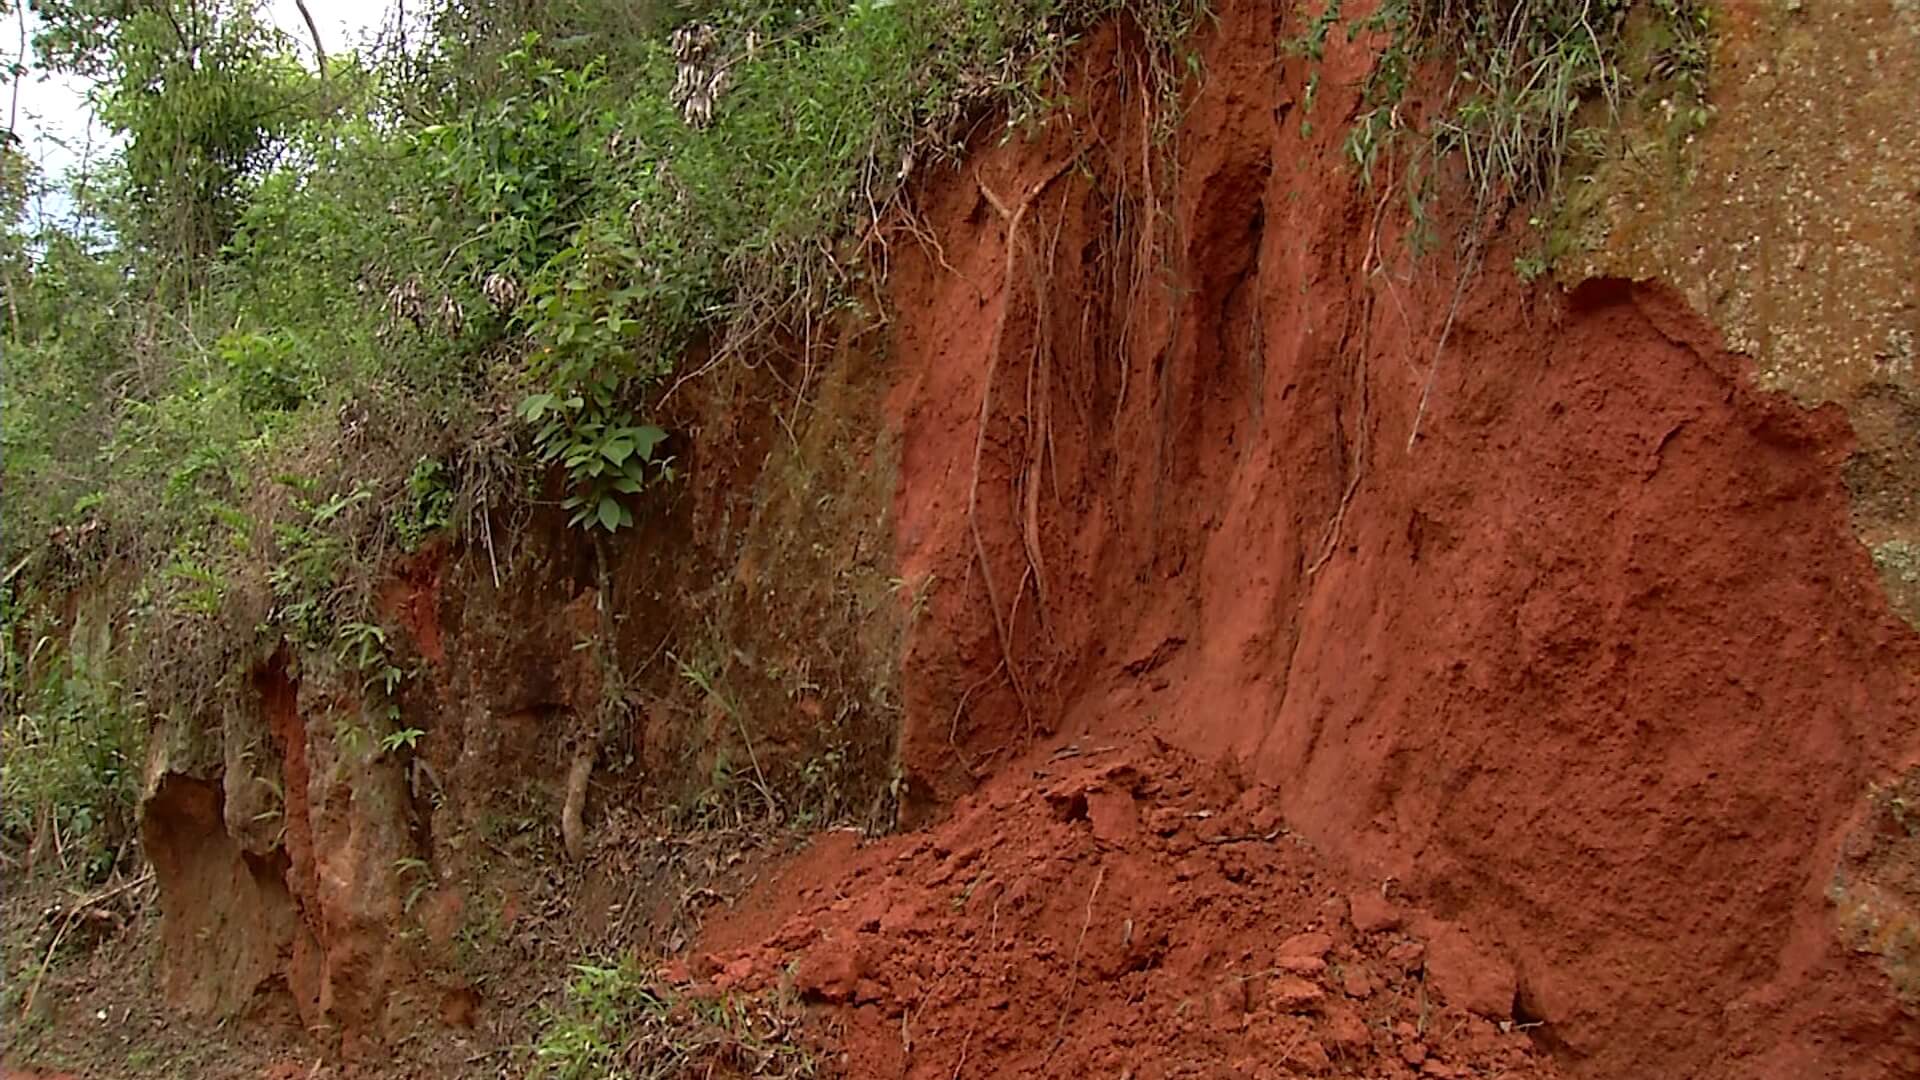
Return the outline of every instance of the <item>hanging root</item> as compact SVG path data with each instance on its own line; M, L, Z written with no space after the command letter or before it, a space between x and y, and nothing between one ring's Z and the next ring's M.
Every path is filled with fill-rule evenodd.
M1043 631L1050 633L1047 617L1048 607L1044 560L1039 531L1039 502L1044 464L1052 463L1056 499L1059 492L1057 461L1053 456L1051 413L1051 311L1047 301L1047 287L1057 255L1059 237L1063 227L1065 204L1062 200L1062 221L1057 224L1048 248L1045 272L1036 265L1032 275L1035 300L1036 331L1028 371L1026 411L1030 426L1027 461L1022 472L1021 497L1025 512L1016 523L1021 533L1029 572L1035 582L1038 618ZM1009 624L1018 626L1018 620L1010 611Z
M1136 224L1137 246L1130 272L1127 308L1121 313L1122 345L1120 352L1120 382L1116 416L1123 412L1126 403L1131 355L1127 347L1133 322L1153 261L1154 241L1160 210L1152 166L1153 123L1151 86L1144 61L1135 58L1141 110L1141 178L1146 201L1141 221Z
M1325 527L1316 557L1303 573L1305 577L1312 577L1325 565L1337 548L1346 515L1363 477L1369 440L1370 396L1366 376L1367 355L1371 334L1371 322L1374 305L1373 293L1369 292L1359 315L1361 335L1354 367L1354 383L1360 407L1357 429L1350 465L1351 474L1336 510ZM1382 269L1378 259L1377 241L1380 219L1386 203L1384 196L1375 211L1372 236L1361 269L1361 281L1370 282L1372 273ZM1389 294L1393 296L1391 278L1383 274Z
M1016 208L1010 209L987 185L976 177L981 193L1007 223L1007 252L1003 280L1003 303L989 341L988 366L985 374L967 504L967 515L976 559L980 566L997 637L1009 679L1021 704L1022 714L1031 736L1033 721L1031 701L1011 654L1011 634L1002 612L978 518L978 497L986 435L992 412L992 397L1008 316L1012 308L1014 273L1020 248L1020 228L1035 199L1071 166L1071 156L1053 169L1024 195Z

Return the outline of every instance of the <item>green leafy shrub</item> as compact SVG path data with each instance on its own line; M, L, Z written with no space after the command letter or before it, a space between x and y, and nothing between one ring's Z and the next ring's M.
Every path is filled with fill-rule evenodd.
M250 412L259 414L289 411L298 407L311 397L318 374L310 358L302 355L296 341L284 332L253 332L231 331L215 343L215 350L236 385L240 406Z
M451 525L455 495L450 483L449 471L442 461L432 458L421 458L407 476L404 505L392 512L390 522L402 550L409 553L417 551L429 536Z
M6 696L9 707L0 729L5 751L0 756L0 827L10 841L23 847L55 836L71 867L89 881L103 881L117 864L134 829L144 730L124 704L120 688L66 654L54 658L9 656L8 683L27 680L25 669L33 665L43 669L30 685L10 685ZM44 637L30 647L38 651L56 647ZM10 651L14 626L7 624Z
M375 625L372 582L462 513L495 523L550 497L544 476L565 481L554 502L580 527L610 531L631 526L689 448L655 411L688 354L711 363L819 347L832 320L873 295L865 244L917 176L956 160L967 140L1014 136L1047 113L1075 35L1104 17L1130 18L1146 35L1167 88L1182 71L1174 44L1203 16L1196 0L802 0L798 4L479 0L430 3L411 25L425 30L312 72L252 0L47 0L40 46L54 67L98 80L109 102L101 114L126 148L66 191L77 213L68 221L26 217L28 199L47 187L12 147L0 152L0 285L5 285L3 421L7 566L64 544L38 585L56 591L112 565L130 572L135 663L125 670L147 709L202 709L229 673L218 669L275 637L331 653L343 627Z

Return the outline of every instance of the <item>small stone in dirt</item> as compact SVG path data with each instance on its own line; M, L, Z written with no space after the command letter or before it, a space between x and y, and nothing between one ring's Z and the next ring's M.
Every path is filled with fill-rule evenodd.
M1373 890L1364 890L1353 895L1350 901L1350 917L1355 929L1362 933L1372 933L1398 929L1402 924L1402 918L1397 907Z
M1407 1064L1418 1067L1426 1060L1427 1050L1423 1043L1416 1041L1412 1041L1403 1044L1399 1051L1401 1057Z
M1386 959L1403 971L1411 972L1419 969L1425 958L1426 948L1418 942L1404 942L1387 952Z
M1278 950L1276 966L1281 970L1301 975L1316 975L1326 969L1325 957L1332 947L1332 938L1324 933L1310 932L1295 935L1282 942Z
M1320 987L1307 979L1284 974L1274 979L1269 988L1269 999L1276 1008L1288 1012L1300 1012L1309 1011L1318 1006L1324 995Z
M1320 932L1308 932L1293 935L1282 942L1278 950L1278 955L1283 958L1310 958L1322 961L1333 945L1330 935Z
M1348 996L1358 999L1364 999L1370 996L1376 988L1375 982L1370 972L1362 967L1355 966L1347 969L1343 974L1342 988Z
M1279 970L1297 975L1308 976L1318 975L1326 970L1326 962L1318 956L1289 956L1283 954L1276 958L1275 965Z

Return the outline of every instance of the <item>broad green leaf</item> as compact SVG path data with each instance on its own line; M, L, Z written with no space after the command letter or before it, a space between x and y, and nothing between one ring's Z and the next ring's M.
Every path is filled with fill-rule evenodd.
M527 396L518 407L517 411L527 422L537 422L546 411L554 405L555 399L554 395L546 393L538 393Z
M629 430L635 445L635 451L642 460L651 460L654 449L668 436L664 430L654 425L642 425Z

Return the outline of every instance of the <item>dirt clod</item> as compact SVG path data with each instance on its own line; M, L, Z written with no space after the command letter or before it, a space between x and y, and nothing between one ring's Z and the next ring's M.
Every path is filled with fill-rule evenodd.
M1364 890L1354 894L1350 901L1350 917L1355 929L1363 933L1376 933L1398 929L1402 922L1398 909L1375 890Z
M1483 1016L1497 1020L1510 1017L1515 996L1516 982L1513 966L1489 950L1479 947L1462 928L1442 923L1430 932L1425 965L1428 983L1447 999Z

